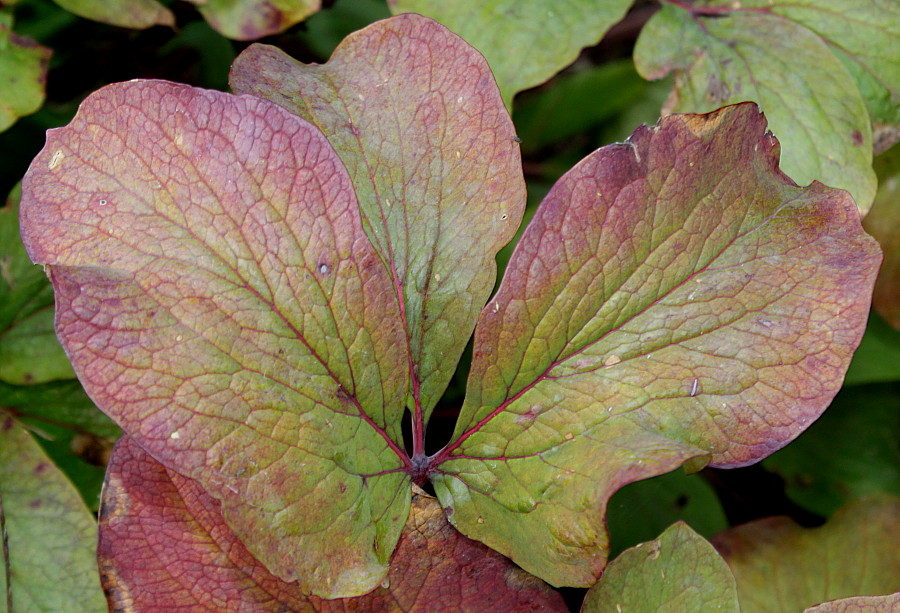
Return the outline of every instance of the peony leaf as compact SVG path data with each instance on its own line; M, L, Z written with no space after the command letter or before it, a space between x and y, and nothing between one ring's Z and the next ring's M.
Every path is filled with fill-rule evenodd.
M38 110L44 102L46 79L51 50L38 44L32 39L15 34L4 20L0 20L0 132L9 128L18 118L32 113Z
M878 240L885 254L885 259L875 289L873 300L874 307L894 328L900 330L900 146L894 146L882 155L875 158L875 167L879 182L877 194L871 210L864 220L864 226L868 232Z
M140 29L145 29L156 25L175 26L175 18L171 11L156 0L53 0L56 4L74 14L84 18L121 27Z
M602 148L578 164L552 188L517 246L500 287L479 318L466 398L452 442L435 457L434 486L453 523L466 535L486 543L553 585L591 585L605 564L607 539L602 527L608 497L623 484L664 473L692 458L695 469L707 462L720 467L742 466L759 460L792 440L821 413L834 396L865 325L868 302L880 258L877 244L862 231L857 210L847 193L816 184L800 189L777 169L778 145L754 104L742 104L705 115L669 116L656 127L639 129L627 143Z
M419 13L432 18L448 27L481 52L491 66L507 107L518 92L543 83L576 59L582 48L595 45L612 26L623 18L633 0L606 0L600 3L589 0L570 0L561 5L548 4L545 0L485 0L478 2L460 2L456 0L387 0L393 13Z
M803 25L823 39L854 76L874 121L900 123L900 62L895 51L900 43L900 5L891 0L777 0L742 0L740 6L744 9L758 8ZM731 0L717 0L709 4L716 6L733 6Z
M865 596L834 600L805 609L804 613L894 613L900 606L900 592L894 594L882 596Z
M658 539L638 545L625 551L611 562L596 585L588 591L581 613L595 613L610 611L703 611L740 612L734 577L726 564L711 545L684 523L678 522L664 531Z
M511 119L505 110L488 67L481 55L439 24L417 15L405 15L378 22L346 38L325 65L302 65L274 47L255 45L239 56L232 69L232 89L270 99L321 128L341 157L353 180L367 234L388 267L403 305L412 376L411 405L415 424L423 424L448 383L474 327L476 316L491 292L496 278L495 254L513 237L522 217L525 195L519 152ZM421 441L416 440L414 453L422 453Z
M540 581L518 569L502 556L456 532L446 521L437 501L421 492L413 496L412 508L384 585L368 595L352 599L329 601L303 595L296 584L285 583L267 572L224 523L217 503L195 482L167 469L139 448L132 438L124 437L114 450L104 492L99 551L104 584L113 609L148 611L176 610L209 611L301 612L450 610L459 611L492 610L503 611L566 611L560 596Z
M321 8L321 0L187 0L198 6L200 12L212 28L229 38L237 40L253 40L279 33L300 22Z
M338 157L318 129L269 102L155 81L134 81L106 87L89 96L70 125L53 131L24 179L21 212L23 239L33 261L44 264L56 291L58 334L83 384L96 403L155 457L178 472L196 480L221 503L229 525L274 574L322 596L357 595L380 584L409 508L409 480L400 427L408 381L408 361L392 279L363 233L350 180Z
M104 604L94 552L97 531L94 519L73 487L47 457L33 438L0 408L0 516L3 520L2 543L0 547L0 610L7 611L7 604L11 604L10 611L102 611ZM12 580L5 586L7 577Z
M850 503L837 512L824 527L810 529L802 528L786 517L776 517L757 520L730 530L714 538L713 543L729 564L736 578L741 609L745 613L780 611L798 611L815 604L846 597L883 595L898 591L900 572L900 553L897 548L900 537L900 498L884 496Z
M875 194L876 182L872 166L872 131L864 101L850 72L818 35L796 22L760 9L753 11L736 10L703 17L701 7L690 10L667 2L643 29L635 49L635 62L639 72L647 79L657 79L675 69L677 81L666 110L696 112L710 111L724 105L749 100L757 102L766 114L784 149L783 172L802 185L817 179L828 185L850 191L861 211L868 211Z
M10 195L5 207L0 208L0 382L16 384L36 384L58 379L74 378L74 373L53 331L53 297L52 288L41 270L31 264L19 237L18 208L21 191L18 185Z

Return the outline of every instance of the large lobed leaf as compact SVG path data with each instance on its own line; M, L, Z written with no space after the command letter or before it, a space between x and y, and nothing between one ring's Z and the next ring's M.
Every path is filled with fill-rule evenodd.
M222 503L226 520L273 573L319 594L334 596L364 592L379 584L408 512L409 498L399 423L408 384L406 348L390 276L364 235L349 177L333 149L314 127L269 102L160 82L133 82L106 87L88 98L69 127L52 131L24 181L21 217L24 243L34 261L44 264L57 295L56 329L84 385L96 403L166 465L198 481Z
M75 490L26 431L2 410L5 401L0 398L0 516L4 520L0 548L0 611L7 613L23 611L102 611L104 604L94 552L97 530L94 519Z
M868 210L875 194L876 182L872 166L872 131L866 107L853 76L821 36L791 18L762 9L722 9L721 13L704 16L703 7L691 8L666 3L643 29L635 49L635 62L639 72L648 79L657 79L675 69L676 83L666 110L674 112L704 112L726 105L749 100L757 102L766 114L786 153L781 169L801 185L818 179L830 186L849 190L862 212Z
M573 168L549 193L517 246L499 290L480 315L467 394L452 443L436 456L435 488L453 523L466 535L481 540L553 584L591 585L605 563L604 507L611 493L626 483L660 474L692 458L725 468L753 463L789 442L822 412L835 394L864 327L869 297L880 257L876 243L861 230L858 213L849 194L817 184L800 189L777 169L778 146L754 104L743 104L706 115L669 116L653 128L641 127L627 143L602 148Z
M304 596L296 584L283 582L268 572L248 551L223 520L218 504L198 484L158 464L130 438L125 436L114 450L104 492L99 552L104 584L112 607L117 610L209 612L238 611L270 612L405 611L566 611L560 595L495 552L458 534L447 522L436 500L420 492L414 495L411 512L384 584L368 595L352 599L331 601Z
M415 422L422 425L447 385L473 329L476 317L492 290L496 275L495 254L512 238L522 218L525 196L519 151L512 122L504 108L490 70L482 56L441 25L417 15L404 15L376 23L347 37L325 65L303 65L274 47L255 45L243 53L232 67L231 84L236 93L250 93L273 101L318 126L349 168L368 236L390 270L402 304L412 371L411 407Z
M497 79L504 100L509 107L516 93L544 82L576 59L582 48L596 44L609 29L624 16L633 0L606 0L599 2L588 0L567 0L548 4L545 0L484 0L477 2L461 2L457 0L387 0L393 13L419 13L435 19L458 34L485 56Z

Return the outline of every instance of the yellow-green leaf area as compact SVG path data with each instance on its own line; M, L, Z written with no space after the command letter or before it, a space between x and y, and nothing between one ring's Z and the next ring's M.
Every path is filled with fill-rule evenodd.
M769 120L770 128L780 141L783 149L782 170L801 186L815 180L850 192L861 211L868 211L875 194L876 180L872 165L872 130L865 103L852 75L820 36L796 22L765 12L734 11L712 17L705 17L671 4L664 4L642 31L635 49L635 62L638 70L645 78L656 79L676 70L676 83L665 110L672 112L704 112L729 104L750 100L757 102Z
M712 546L686 524L678 522L667 529L655 540L640 544L625 551L609 564L597 584L587 592L581 613L602 613L614 611L715 611L723 613L740 613L734 577L727 565Z
M481 2L460 2L456 0L388 0L393 13L417 13L430 17L443 24L459 35L483 54L495 75L506 105L510 106L514 95L520 91L541 84L575 60L582 48L596 44L609 29L622 18L633 0L606 0L599 2L576 0L548 3L542 0L488 0Z
M12 32L8 24L0 20L0 131L8 129L18 118L32 113L38 110L44 101L47 66L52 51L40 45L31 39L19 36Z
M75 488L53 464L31 435L3 412L0 399L0 501L5 522L4 539L8 539L8 559L5 551L0 551L0 610L6 613L26 613L52 611L106 611L106 603L101 589L95 554L97 534L96 523ZM7 570L11 578L11 585L5 586ZM12 611L6 610L10 599L12 603Z

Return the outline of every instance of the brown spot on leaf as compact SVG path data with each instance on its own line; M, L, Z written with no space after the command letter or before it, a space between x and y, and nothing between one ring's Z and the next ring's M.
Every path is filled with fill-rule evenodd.
M35 466L34 470L34 474L39 475L45 472L49 467L49 463L41 461Z
M39 499L34 499L29 502L29 507L33 509L36 509L42 506L42 501Z
M861 146L863 143L863 136L859 130L854 130L852 133L852 138L855 146Z

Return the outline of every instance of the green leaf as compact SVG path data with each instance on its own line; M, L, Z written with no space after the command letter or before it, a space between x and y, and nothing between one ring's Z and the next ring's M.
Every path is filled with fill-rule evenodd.
M765 460L764 467L782 476L786 483L786 493L796 503L824 517L828 517L847 502L883 492L900 496L900 449L897 442L900 438L900 392L892 385L845 387L824 414L794 442Z
M198 485L156 462L127 436L115 448L105 489L98 555L111 608L144 611L186 610L192 613L247 610L255 612L422 611L567 611L559 594L480 543L466 539L448 524L437 502L419 489L414 495L411 510L385 583L367 596L330 601L302 594L297 584L283 582L269 573L251 554L224 522L218 504Z
M652 539L677 521L684 521L702 536L709 537L728 528L726 516L713 488L698 474L687 475L684 470L676 470L666 474L628 484L614 494L608 503L607 521L610 538L610 558L614 557L627 548Z
M0 132L9 128L18 118L32 113L38 110L44 102L47 68L52 51L29 38L20 36L12 32L9 25L0 19Z
M5 613L39 611L105 611L94 551L98 531L92 516L73 487L50 461L30 435L0 409L0 509L5 523L3 535L9 546L0 548L0 608ZM11 576L11 586L4 585L7 570ZM11 612L6 609L10 597L12 605Z
M52 288L42 269L30 262L19 237L18 209L20 190L17 185L8 199L5 207L0 208L0 381L15 384L30 384L74 377L74 373L56 337L53 327L53 295Z
M609 611L704 611L739 612L735 580L727 565L709 543L685 524L679 522L664 531L658 539L638 545L624 552L610 563L596 585L589 590L581 610L582 613L599 613Z
M861 211L868 211L875 194L876 182L872 164L872 132L864 101L851 74L822 38L799 23L764 11L730 11L711 16L701 15L702 6L693 11L668 3L644 26L635 49L635 62L639 73L649 79L656 79L676 70L676 84L666 110L678 112L704 112L729 104L749 100L756 101L767 115L771 128L782 144L784 152L783 172L802 185L816 180L851 193Z
M175 16L166 8L156 0L52 0L59 6L74 14L87 19L122 27L137 29L145 29L156 25L175 26Z
M889 594L897 590L900 565L897 544L900 540L900 498L886 496L852 503L839 510L824 527L810 529L802 528L787 517L775 517L754 521L732 529L713 539L713 543L728 563L736 579L741 610L745 613L769 613L773 611L798 611L815 604L840 598Z
M900 56L897 51L900 46L900 4L891 0L741 0L741 9L760 8L805 26L822 38L853 75L864 97L872 120L900 124ZM710 4L717 6L731 6L730 0L718 0Z
M187 0L198 6L200 12L211 26L226 37L238 40L253 40L281 32L302 21L311 14L319 10L321 6L321 0Z
M707 115L669 116L655 128L641 127L628 142L599 149L572 169L548 194L517 246L500 287L479 318L467 394L452 443L435 457L434 486L452 521L464 534L482 541L554 585L591 585L604 566L607 544L602 525L606 501L621 485L670 471L692 457L719 467L742 466L759 460L793 439L823 411L835 394L864 327L871 289L880 257L876 243L862 231L856 208L846 193L817 184L800 189L777 170L778 146L755 105L745 103Z
M494 73L506 104L510 107L513 96L519 91L541 84L575 60L582 48L596 44L610 27L622 19L633 0L605 0L601 2L586 0L573 0L560 4L548 3L544 0L483 0L479 2L460 2L456 0L387 0L393 13L419 13L437 20L459 35L483 54Z
M449 381L474 327L475 319L494 286L496 274L495 254L513 237L522 217L526 196L515 132L484 58L441 25L417 15L406 15L381 21L346 38L325 65L302 65L274 47L254 45L240 56L232 68L231 84L235 93L248 93L271 100L319 127L340 156L352 177L367 235L391 271L395 291L402 303L412 377L410 406L415 424L424 423Z
M45 265L57 292L56 328L83 384L100 407L165 465L197 481L221 503L228 524L275 575L324 596L357 595L380 584L409 508L409 483L400 427L408 381L408 361L392 279L364 234L350 180L338 157L318 129L267 101L153 81L135 81L105 87L87 98L70 126L54 130L23 181L22 236L32 259Z
M879 182L877 194L871 210L864 220L864 226L869 233L878 240L885 254L885 259L878 279L873 297L873 306L895 329L900 330L900 146L894 146L882 155L875 158L875 168Z

